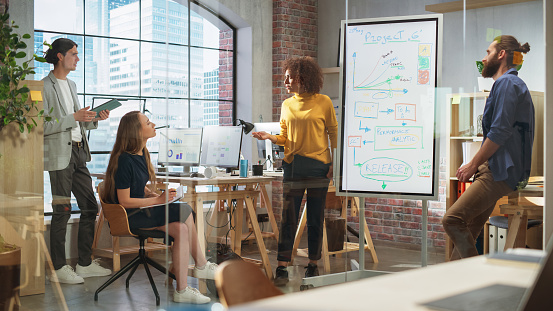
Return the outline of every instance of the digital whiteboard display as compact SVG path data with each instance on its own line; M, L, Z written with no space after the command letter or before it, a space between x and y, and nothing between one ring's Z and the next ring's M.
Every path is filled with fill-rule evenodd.
M391 194L413 196L436 196L435 149L434 138L435 128L435 95L437 84L439 21L439 17L421 18L400 17L396 18L355 20L342 23L341 72L342 81L341 96L341 118L340 131L338 192L359 196L386 195Z

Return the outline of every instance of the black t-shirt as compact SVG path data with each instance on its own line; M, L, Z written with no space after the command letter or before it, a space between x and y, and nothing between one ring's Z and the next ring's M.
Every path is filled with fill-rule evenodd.
M139 155L126 153L122 153L119 157L117 170L114 176L115 186L116 189L126 189L130 188L130 198L144 198L145 194L144 189L149 179L147 164L144 155ZM116 191L116 203L119 203Z

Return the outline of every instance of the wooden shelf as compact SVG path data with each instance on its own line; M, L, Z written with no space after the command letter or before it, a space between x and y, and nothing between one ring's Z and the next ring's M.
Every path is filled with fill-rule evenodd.
M327 68L321 68L323 74L340 73L340 67L329 67Z
M476 9L496 6L512 4L534 1L537 0L466 0L466 10ZM454 1L437 4L430 5L426 5L425 8L426 11L437 13L446 13L460 11L464 10L464 1Z

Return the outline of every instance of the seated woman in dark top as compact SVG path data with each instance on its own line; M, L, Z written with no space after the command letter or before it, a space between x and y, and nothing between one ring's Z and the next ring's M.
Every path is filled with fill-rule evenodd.
M193 220L191 207L185 204L172 203L168 205L168 215L166 215L166 201L174 198L177 192L173 189L169 190L168 194L159 195L151 191L146 186L147 182L155 183L155 174L146 145L148 139L156 136L155 125L146 116L138 111L133 111L124 115L120 122L115 143L111 155L107 169L104 190L101 195L104 202L108 202L121 204L128 211L130 229L153 229L165 231L174 239L172 250L172 261L177 282L177 286L173 296L174 302L203 303L209 302L210 298L203 295L196 289L187 285L189 255L193 257L195 263L194 276L198 278L206 278L213 279L217 265L207 261L199 245L197 232ZM138 208L153 205L157 205L143 210Z

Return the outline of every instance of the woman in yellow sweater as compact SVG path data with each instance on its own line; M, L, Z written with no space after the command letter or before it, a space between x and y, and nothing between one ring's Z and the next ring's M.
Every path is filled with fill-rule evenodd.
M284 63L285 77L284 83L288 93L294 94L282 103L280 123L281 128L280 135L272 135L265 132L255 132L251 134L256 138L262 140L270 139L275 144L284 146L284 154L283 165L284 177L283 194L284 200L277 257L278 265L275 275L275 285L280 286L288 282L287 266L291 259L291 254L298 222L301 203L305 190L307 190L307 218L309 263L304 277L319 276L317 262L321 257L323 226L325 202L330 179L332 175L332 161L331 150L336 149L337 139L337 122L333 105L329 97L318 93L323 86L323 77L321 69L313 58L308 57L290 58Z

